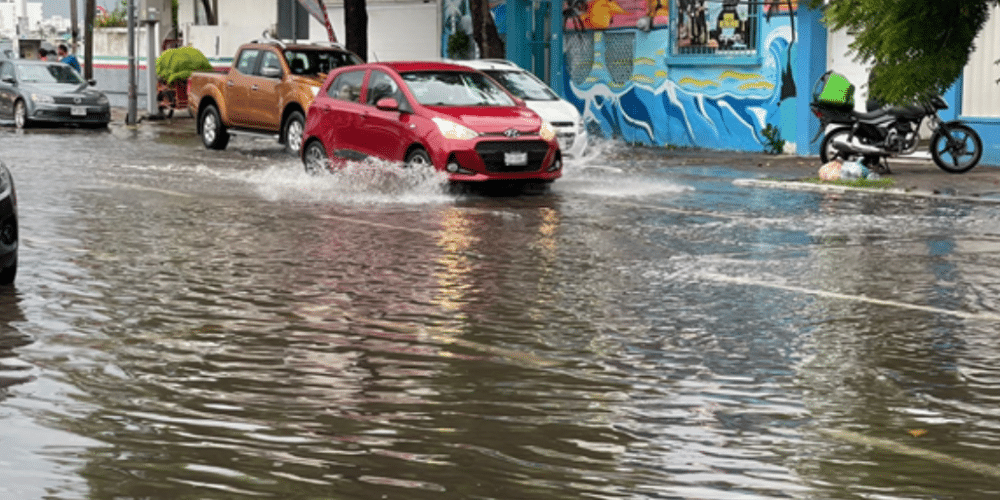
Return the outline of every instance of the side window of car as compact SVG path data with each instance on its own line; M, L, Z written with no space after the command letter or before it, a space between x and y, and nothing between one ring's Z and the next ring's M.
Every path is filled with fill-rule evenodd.
M262 54L262 61L260 65L260 68L257 73L259 75L265 75L264 70L266 68L274 69L278 70L278 74L280 77L281 69L281 62L277 53L270 51L264 51Z
M6 61L2 61L4 62L0 62L0 79L7 79L9 80L14 78L14 72L13 65Z
M341 73L332 83L328 90L328 95L333 98L347 101L360 102L361 88L365 72L363 70Z
M255 64L260 53L260 49L246 49L240 53L237 65L236 70L243 74L250 75L254 73Z
M381 71L373 71L370 77L366 97L366 103L374 106L380 99L388 97L396 99L397 103L403 104L403 95L395 81L387 74Z

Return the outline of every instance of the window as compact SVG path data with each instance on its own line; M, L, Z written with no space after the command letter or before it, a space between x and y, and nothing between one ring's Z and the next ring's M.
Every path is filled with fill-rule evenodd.
M405 99L399 87L393 79L387 74L381 71L373 71L369 79L369 85L366 100L367 104L374 105L382 98L394 98L399 104L404 104Z
M432 106L515 106L514 100L491 79L478 72L438 71L405 72L401 76L411 93L420 104Z
M559 99L549 87L531 73L526 71L500 70L484 70L488 75L498 82L518 98L526 100L549 101L554 101Z
M14 71L13 64L7 61L0 63L0 79L14 79Z
M257 59L261 51L258 49L245 49L240 53L237 65L236 66L236 70L243 74L248 75L254 74Z
M674 34L673 55L683 56L732 57L734 56L757 56L759 13L757 0L676 0Z
M324 73L328 73L333 69L348 65L361 64L362 60L350 52L338 50L290 50L285 50L285 57L288 61L293 73L313 75Z
M328 95L333 98L347 101L360 102L361 88L365 72L362 70L345 72L339 75L330 86L328 90Z
M260 70L258 70L258 75L264 75L263 69L266 68L278 69L278 75L280 78L281 70L281 62L279 57L276 53L269 51L263 51L261 57L262 61L260 65Z

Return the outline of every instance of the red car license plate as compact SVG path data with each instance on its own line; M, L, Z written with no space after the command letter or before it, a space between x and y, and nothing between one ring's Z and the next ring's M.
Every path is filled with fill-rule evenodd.
M504 158L505 164L509 166L522 166L527 165L528 161L528 157L527 152L504 152Z

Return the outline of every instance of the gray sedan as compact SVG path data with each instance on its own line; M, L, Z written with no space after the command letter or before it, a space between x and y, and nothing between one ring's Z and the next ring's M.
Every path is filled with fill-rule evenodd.
M107 97L99 90L87 88L94 82L85 82L78 72L66 64L57 62L15 59L0 60L0 119L13 120L18 129L31 126L33 122L74 123L96 128L106 127L110 121L110 106Z

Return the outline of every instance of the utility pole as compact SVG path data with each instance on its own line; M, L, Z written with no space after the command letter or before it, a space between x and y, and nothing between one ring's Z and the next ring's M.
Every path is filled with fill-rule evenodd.
M70 0L70 9L71 25L70 30L72 43L70 52L75 55L77 50L78 36L78 13L77 15L78 4L77 0Z
M137 122L137 77L136 73L137 69L135 39L135 0L127 0L128 63L129 82L128 85L128 109L126 119L126 125L135 125Z
M94 27L93 25L96 14L96 0L85 0L84 25L84 74L85 80L90 81L93 77L93 35Z

